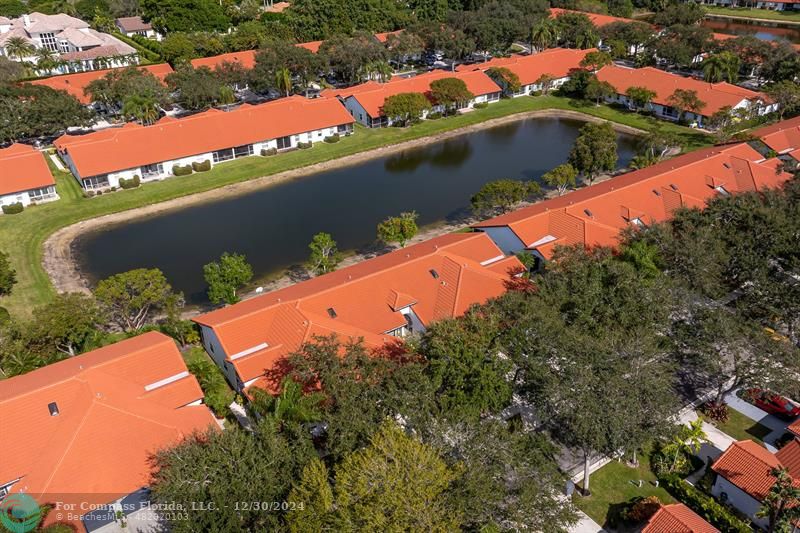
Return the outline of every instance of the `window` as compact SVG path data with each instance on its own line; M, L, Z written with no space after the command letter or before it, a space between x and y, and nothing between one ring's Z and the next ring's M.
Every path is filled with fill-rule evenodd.
M244 157L248 156L253 155L253 145L247 144L249 145L244 145L236 147L233 149L235 157Z
M35 189L28 191L29 198L33 201L37 201L54 196L55 192L55 186L49 186L47 187Z
M292 144L290 135L285 137L282 137L277 139L277 148L280 149L284 149L291 148Z
M234 158L234 153L233 149L227 149L223 150L220 150L213 152L213 160L216 164L222 161L230 160Z
M61 53L68 53L70 50L70 46L69 42L62 40L59 45L59 46Z
M86 190L98 189L110 186L109 185L108 175L100 175L83 179L83 185Z
M43 47L55 52L58 51L58 42L53 33L41 33L40 36L40 41Z
M141 172L143 178L151 177L163 174L163 166L160 162L156 164L152 164L141 167Z

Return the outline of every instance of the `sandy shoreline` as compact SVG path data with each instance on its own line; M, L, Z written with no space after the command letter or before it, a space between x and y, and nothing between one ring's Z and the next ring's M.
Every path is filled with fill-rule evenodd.
M89 292L88 280L79 272L72 245L78 236L104 227L183 208L201 203L244 194L282 182L317 173L354 165L373 159L473 132L529 118L566 118L589 122L607 122L602 119L574 111L551 109L518 113L430 136L408 141L358 153L332 160L224 186L207 191L192 194L158 203L90 219L61 228L48 237L44 243L43 266L57 292ZM645 131L609 121L617 132L640 136ZM427 238L452 231L458 227L442 225L437 232L425 231L420 236ZM281 279L264 286L270 290L276 288ZM359 256L353 256L347 263L360 261Z

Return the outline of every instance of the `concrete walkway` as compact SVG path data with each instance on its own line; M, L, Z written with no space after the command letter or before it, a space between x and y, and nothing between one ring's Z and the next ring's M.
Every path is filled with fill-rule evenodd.
M570 533L595 533L606 532L603 528L587 515L578 509L578 512L580 519L578 523L570 529Z
M728 406L754 421L770 429L772 431L762 440L774 450L774 444L787 430L790 421L784 420L768 413L748 402L738 397L736 393L738 391L734 391L725 396L724 400Z
M703 444L695 455L703 461L705 466L685 479L687 482L694 485L702 478L706 471L706 467L720 456L735 440L731 437L711 424L703 421L702 428L706 435L708 442ZM682 414L679 421L688 425L698 419L698 417L695 411L690 411Z

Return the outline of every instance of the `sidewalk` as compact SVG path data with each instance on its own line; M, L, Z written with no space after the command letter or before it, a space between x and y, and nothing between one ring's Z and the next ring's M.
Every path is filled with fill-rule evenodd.
M570 529L570 533L595 533L606 532L603 528L583 512L578 509L578 514L580 518L578 523Z
M686 481L694 486L705 474L707 465L717 459L734 441L734 439L714 426L704 421L702 422L702 428L706 435L708 442L703 444L695 455L703 461L705 466L696 472L687 477ZM698 419L696 412L692 411L681 415L680 422L688 424Z

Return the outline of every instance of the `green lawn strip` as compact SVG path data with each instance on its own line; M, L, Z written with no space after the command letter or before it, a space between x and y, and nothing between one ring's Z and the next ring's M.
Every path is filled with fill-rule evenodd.
M729 416L727 421L723 423L711 420L699 413L697 414L721 431L738 441L743 440L752 440L763 445L763 440L771 431L769 428L755 421L743 414L732 408L728 408Z
M704 5L704 9L711 15L725 15L753 19L760 19L774 21L791 22L800 23L800 12L790 12L776 11L764 9L746 8L727 8Z
M575 505L600 525L607 525L608 520L618 513L622 505L637 497L657 496L662 503L672 503L676 500L662 487L656 487L653 482L657 479L650 469L648 454L642 453L639 459L639 466L635 468L630 467L626 463L613 460L590 476L590 482L591 496L584 497L577 494L572 498ZM636 484L640 479L644 481L640 489Z
M703 133L656 119L603 106L595 106L553 96L542 96L503 100L486 108L443 119L426 121L409 128L368 129L357 125L355 134L336 143L319 143L309 150L298 150L269 157L255 156L232 161L214 167L211 171L145 184L138 189L105 194L91 199L84 198L77 182L69 173L56 171L51 162L61 199L52 203L29 207L21 214L0 216L0 250L7 251L17 272L18 281L11 296L4 298L0 304L14 314L29 314L32 308L47 301L54 291L42 266L43 243L49 235L61 228L83 220L123 211L221 187L227 185L331 160L385 146L429 136L493 119L534 110L559 109L576 111L637 128L648 130L660 128L681 135L688 150L710 144L712 139Z

